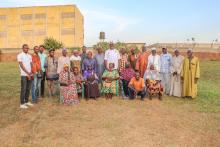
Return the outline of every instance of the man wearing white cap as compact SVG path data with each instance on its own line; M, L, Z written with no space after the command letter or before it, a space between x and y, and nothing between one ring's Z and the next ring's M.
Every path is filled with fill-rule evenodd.
M63 48L62 51L62 56L58 58L58 65L57 72L58 74L63 70L64 64L68 64L70 68L70 59L67 55L67 49Z
M174 49L174 56L172 57L171 64L171 76L170 91L170 95L172 96L181 97L182 87L181 82L181 78L180 74L182 70L182 66L184 58L185 57L181 56L178 49Z
M151 48L151 55L149 55L148 60L147 70L148 69L150 69L150 65L154 65L156 71L157 70L159 73L160 69L160 57L161 56L157 55L156 50L156 48Z
M171 54L167 52L167 48L162 48L162 53L160 57L160 71L161 81L164 88L165 94L169 95L170 93L170 82L171 70L170 72L171 64L172 56Z
M197 57L193 56L193 52L192 49L188 49L187 53L187 57L184 59L183 64L183 68L181 74L181 78L183 82L183 86L182 95L184 97L188 97L195 98L197 95L197 84L198 80L200 77L200 70L199 59Z

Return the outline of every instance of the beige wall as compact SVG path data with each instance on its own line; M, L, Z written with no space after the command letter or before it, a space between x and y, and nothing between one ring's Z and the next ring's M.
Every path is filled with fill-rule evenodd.
M84 43L84 26L83 17L78 8L74 5L66 5L62 6L44 6L30 7L8 8L0 8L0 48L20 48L22 44L27 43L31 48L32 46L42 44L44 39L47 37L52 37L59 41L63 42L66 47L81 47Z

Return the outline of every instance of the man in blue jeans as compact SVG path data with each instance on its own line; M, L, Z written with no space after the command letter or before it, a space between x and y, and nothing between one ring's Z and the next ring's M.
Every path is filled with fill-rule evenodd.
M20 108L25 109L29 107L27 106L33 106L33 104L29 102L29 97L31 85L32 82L31 79L33 75L31 70L32 62L32 58L30 54L28 54L28 52L29 48L27 44L25 44L22 46L22 50L24 50L19 54L17 56L17 60L19 64L20 71L21 77L21 84L20 101Z

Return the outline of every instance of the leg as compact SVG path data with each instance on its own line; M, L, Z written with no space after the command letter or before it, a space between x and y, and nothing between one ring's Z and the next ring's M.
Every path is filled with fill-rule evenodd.
M125 80L122 80L122 83L125 96L128 97L129 93L128 95L128 86L129 82Z
M134 94L134 90L130 88L128 88L129 97L130 99L134 99L135 98Z
M41 81L41 85L40 92L41 90L40 94L41 92L41 97L44 97L44 93L45 85L45 80L46 72L43 72L43 75Z
M141 100L144 100L144 98L146 94L145 88L144 90L143 90L139 92L138 93L139 96L141 96Z
M20 97L20 101L21 105L24 104L25 104L26 88L27 86L27 77L25 76L21 76L21 86Z
M37 81L38 81L37 84L37 92L38 90L37 94L38 98L41 97L41 78L38 78Z
M37 102L36 94L37 84L37 77L35 73L34 75L34 79L32 83L32 89L31 87L32 97L32 102L35 103Z
M31 91L32 80L27 80L27 83L25 97L25 103L28 103L29 99L30 89Z
M52 95L51 85L52 81L50 80L47 81L48 85L48 89L49 97L53 96Z
M166 90L165 88L166 91L165 91L168 96L170 92L170 75L171 74L167 73L164 75L165 81Z

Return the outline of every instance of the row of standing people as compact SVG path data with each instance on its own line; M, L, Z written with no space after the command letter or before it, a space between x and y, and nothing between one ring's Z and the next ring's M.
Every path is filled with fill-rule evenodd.
M22 53L18 55L18 60L21 73L21 107L32 105L28 100L30 86L32 90L32 102L37 102L37 97L44 97L44 87L45 79L47 79L49 96L55 95L55 82L59 79L60 83L65 85L61 85L61 95L67 95L63 97L68 97L68 90L62 90L68 87L67 85L74 85L73 88L78 90L73 97L78 99L78 95L77 95L82 87L82 82L85 82L85 91L86 97L91 97L95 98L100 95L98 83L101 83L101 92L105 94L107 98L112 98L113 94L119 95L119 82L120 80L122 91L122 96L125 98L129 97L133 99L135 95L140 94L143 99L147 91L149 95L157 90L160 96L163 90L163 86L166 94L181 97L189 96L193 98L197 95L197 88L196 84L199 77L199 65L198 58L193 56L192 50L188 50L186 59L180 55L177 49L174 51L175 55L173 57L168 53L166 48L163 48L160 57L156 52L156 48L152 48L151 53L143 46L142 53L138 54L135 53L134 49L131 49L131 55L127 54L125 49L123 48L119 51L114 48L114 44L110 42L110 48L104 54L101 48L98 48L98 53L93 57L91 51L87 52L85 47L82 48L82 54L75 50L70 58L67 55L67 49L62 49L62 56L57 59L54 55L55 50L50 48L48 57L44 52L44 46L34 46L34 53L30 56L28 53L28 45L24 44ZM74 73L72 83L69 73ZM153 80L151 83L156 81L156 84L151 85L149 80ZM64 76L67 70L68 76ZM68 81L67 83L62 81ZM150 84L153 88L150 88Z

